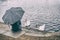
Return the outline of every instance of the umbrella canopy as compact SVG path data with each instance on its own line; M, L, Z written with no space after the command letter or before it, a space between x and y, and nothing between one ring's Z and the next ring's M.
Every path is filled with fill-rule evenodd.
M13 7L9 9L8 9L5 14L2 18L4 22L4 23L9 24L13 24L19 20L21 20L22 17L24 13L24 10L20 7Z

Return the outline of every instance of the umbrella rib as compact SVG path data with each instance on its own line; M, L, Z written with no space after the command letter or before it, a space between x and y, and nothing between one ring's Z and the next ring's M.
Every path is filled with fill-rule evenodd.
M19 16L17 13L15 14Z

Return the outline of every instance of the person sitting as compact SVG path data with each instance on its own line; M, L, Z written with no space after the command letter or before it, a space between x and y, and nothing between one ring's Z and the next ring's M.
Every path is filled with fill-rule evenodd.
M21 21L20 20L18 21L13 24L11 24L12 28L12 30L11 28L12 32L17 32L22 30L21 27Z

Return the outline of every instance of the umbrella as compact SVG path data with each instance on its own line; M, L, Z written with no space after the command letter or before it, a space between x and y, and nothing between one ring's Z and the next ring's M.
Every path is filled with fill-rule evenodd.
M9 24L13 24L19 20L21 20L24 13L24 10L20 7L13 7L11 8L5 11L7 12L5 14L2 18L4 22L4 23Z
M0 0L1 2L8 1L6 0Z

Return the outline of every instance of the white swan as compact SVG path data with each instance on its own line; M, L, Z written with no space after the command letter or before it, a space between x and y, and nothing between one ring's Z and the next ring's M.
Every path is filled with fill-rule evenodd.
M45 24L41 26L37 29L43 31L44 31L45 27Z
M25 26L29 26L30 24L30 20L27 20L25 24Z

